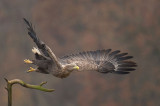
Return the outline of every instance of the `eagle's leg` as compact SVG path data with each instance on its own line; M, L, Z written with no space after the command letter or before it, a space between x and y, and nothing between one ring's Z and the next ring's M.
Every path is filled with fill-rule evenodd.
M26 59L23 61L27 64L34 64L34 61L28 60L30 59ZM37 71L37 69L30 67L30 69L26 72L30 72Z
M37 69L30 67L30 69L26 72L32 72L37 70Z
M34 62L28 59L26 59L23 61L27 64L32 64Z

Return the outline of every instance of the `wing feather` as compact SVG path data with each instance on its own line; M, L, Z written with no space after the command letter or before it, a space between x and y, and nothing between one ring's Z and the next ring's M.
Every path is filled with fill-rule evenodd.
M77 64L80 68L80 71L97 71L103 73L108 73L108 72L120 74L126 74L130 72L131 71L135 70L134 66L135 67L137 66L135 62L131 61L126 61L132 58L134 57L132 56L125 56L129 53L120 53L120 51L118 50L111 52L111 49L106 49L108 50L102 50L92 51L82 52L75 54L65 56L61 58L60 57L60 61L64 64L69 64L73 63Z
M41 49L41 51L46 57L50 57L46 49L46 46L48 46L37 37L36 33L33 28L32 23L31 23L24 18L23 18L25 22L27 25L28 33L33 40L37 46L40 51Z

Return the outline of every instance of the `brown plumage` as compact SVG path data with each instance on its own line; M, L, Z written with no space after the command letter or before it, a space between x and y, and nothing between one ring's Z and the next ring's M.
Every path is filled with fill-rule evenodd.
M75 54L68 55L60 58L57 58L50 48L37 37L35 31L34 31L31 23L29 23L25 18L24 20L28 26L28 33L33 40L36 44L38 48L34 48L32 51L34 52L35 56L35 60L31 61L29 60L25 60L25 63L30 63L35 65L38 66L36 69L32 68L28 71L34 71L43 73L48 74L52 74L57 77L62 78L69 76L72 71L96 71L102 73L110 73L123 74L127 74L135 70L136 65L137 66L135 62L129 60L134 57L126 55L129 53L120 53L120 51L119 50L113 51L110 50L112 49L102 50L92 51L82 52Z
M77 54L74 54L62 57L61 59L60 57L60 63L62 64L66 64L75 63L78 67L79 65L79 70L77 71L97 71L103 73L107 73L111 72L112 73L127 74L131 71L135 70L136 69L132 68L137 66L135 62L131 61L126 61L129 59L134 58L131 56L127 56L128 53L120 53L120 51L118 50L111 52L111 49L106 49L108 50L101 50L93 51L81 52Z

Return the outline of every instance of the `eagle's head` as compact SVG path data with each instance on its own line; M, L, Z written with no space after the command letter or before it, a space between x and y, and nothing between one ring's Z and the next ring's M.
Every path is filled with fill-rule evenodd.
M63 67L63 70L71 72L75 70L79 70L79 66L78 66L74 63L70 63L72 64L67 64L61 67Z

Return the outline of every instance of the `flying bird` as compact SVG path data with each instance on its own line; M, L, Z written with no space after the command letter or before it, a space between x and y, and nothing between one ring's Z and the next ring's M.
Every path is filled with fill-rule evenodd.
M32 71L39 72L45 74L51 74L56 77L61 78L65 78L69 76L73 71L95 71L106 74L108 73L123 74L127 74L135 70L136 65L137 66L135 62L130 60L134 56L128 56L128 53L121 53L119 50L113 51L110 49L102 50L90 51L82 52L75 54L67 55L59 58L57 57L56 56L50 48L49 46L48 46L42 41L37 37L36 33L33 28L32 23L28 21L24 18L25 23L27 24L28 34L33 40L35 43L37 47L33 47L32 51L35 55L35 59L33 60L26 59L23 61L27 64L32 64L36 66L36 68L30 67L30 69L26 72L34 72Z

